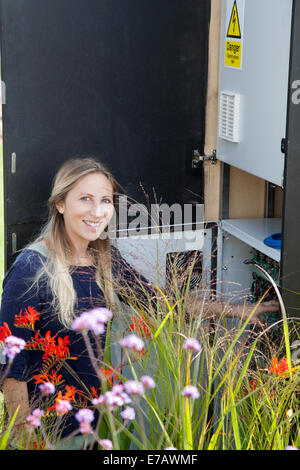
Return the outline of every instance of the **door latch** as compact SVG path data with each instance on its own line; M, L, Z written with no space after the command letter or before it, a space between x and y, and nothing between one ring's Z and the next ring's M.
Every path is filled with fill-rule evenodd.
M200 155L199 151L196 149L195 148L193 152L192 167L193 169L197 169L203 162L207 161L211 161L212 164L216 164L217 162L216 151L215 149L213 150L211 155Z

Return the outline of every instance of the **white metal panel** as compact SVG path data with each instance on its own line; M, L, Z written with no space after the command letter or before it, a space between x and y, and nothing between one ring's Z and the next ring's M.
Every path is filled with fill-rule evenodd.
M167 253L183 252L193 250L198 250L202 252L203 256L202 264L204 277L203 278L205 284L209 283L211 272L211 230L200 229L195 231L189 230L171 233L134 236L123 237L112 240L113 244L117 247L122 255L130 265L147 278L151 282L163 288L165 287Z
M242 51L241 66L236 68L225 66L225 42L227 38L228 24L228 12L234 4L234 0L223 0L221 37L220 72L219 90L234 93L241 95L240 122L240 142L236 143L219 137L217 143L217 158L227 163L275 184L281 186L284 169L284 156L281 152L281 139L285 138L286 126L290 45L292 6L292 0L236 0L240 16L244 12L244 18L240 18L242 33L241 43Z
M278 262L280 262L280 258L281 254L280 250L269 246L264 243L265 239L277 233L281 233L282 225L281 219L277 218L266 218L264 219L240 219L222 220L221 224L223 231L229 233L249 246L257 250Z
M223 236L222 259L222 279L221 286L222 300L231 304L243 304L243 303L251 293L252 275L253 267L243 263L246 259L253 257L254 249L237 238L228 233L224 233Z

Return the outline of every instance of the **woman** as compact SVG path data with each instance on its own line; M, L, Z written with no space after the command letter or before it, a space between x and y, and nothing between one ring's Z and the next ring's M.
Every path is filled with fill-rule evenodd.
M30 346L20 352L14 360L4 379L3 388L6 405L10 416L20 404L17 423L25 423L34 401L39 395L39 385L51 381L60 391L61 397L68 396L87 405L92 396L99 392L100 381L87 351L87 346L82 336L71 328L73 320L82 312L105 306L113 312L116 308L115 292L121 300L127 301L131 291L136 292L137 298L147 308L157 293L142 276L130 267L115 248L111 247L108 237L103 236L113 216L117 193L117 184L110 172L100 163L92 158L70 160L63 165L55 177L49 203L49 220L36 240L24 249L6 275L3 285L0 325L6 322L12 334L25 340ZM74 416L70 412L62 435L68 435L79 427ZM257 320L263 312L277 309L277 303L267 303L258 307L252 320ZM231 306L228 315L241 317L242 313L247 316L250 310L245 310L240 306ZM222 304L216 302L207 304L209 310L221 315L224 309ZM99 350L99 340L90 334L89 341L95 353ZM104 334L100 337L103 350L105 338ZM196 300L190 308L199 308ZM114 281L119 287L116 292L113 288Z

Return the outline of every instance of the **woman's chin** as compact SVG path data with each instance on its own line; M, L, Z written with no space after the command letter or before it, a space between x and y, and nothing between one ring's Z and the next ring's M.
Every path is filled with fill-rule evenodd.
M96 241L96 240L100 239L104 239L108 238L108 232L104 230L102 230L92 235L89 235L88 240L90 242Z

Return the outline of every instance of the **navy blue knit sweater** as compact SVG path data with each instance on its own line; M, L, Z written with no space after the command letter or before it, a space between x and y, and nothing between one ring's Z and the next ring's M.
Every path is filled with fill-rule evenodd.
M64 338L68 336L69 359L63 361L60 369L57 361L54 366L49 368L49 373L54 372L61 376L61 382L60 388L64 394L66 385L73 386L78 390L84 391L82 397L88 396L93 387L97 390L101 385L89 358L83 338L81 334L63 326L51 306L52 297L46 282L40 281L38 288L32 286L32 282L43 261L43 254L31 249L25 249L18 257L4 278L0 320L0 327L6 321L13 335L22 338L27 342L31 341L38 330L38 337L45 337L46 333L50 332L57 342L58 337ZM111 247L112 269L112 278L118 281L122 289L118 293L120 300L128 302L129 289L133 289L139 300L147 304L149 297L154 296L155 292L147 280L136 272L124 259L116 248ZM39 405L40 394L36 377L45 365L43 358L44 351L39 350L23 350L14 360L6 376L27 382L29 397L33 406ZM95 281L95 266L80 266L71 268L73 284L77 297L75 312L79 314L97 307L105 307L104 296ZM35 324L34 330L15 326L15 318L20 312L24 313L28 306L34 308L40 315L39 319ZM79 427L72 412L67 421L68 426L64 428L62 435L66 435ZM104 347L105 334L98 338ZM90 335L92 346L96 348L94 337ZM6 367L2 366L2 375Z

